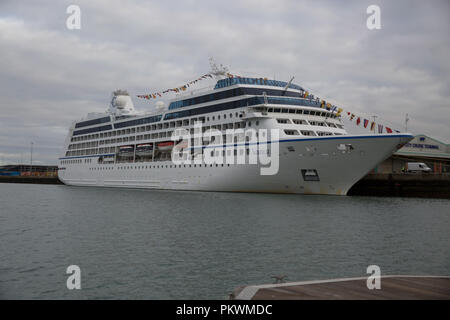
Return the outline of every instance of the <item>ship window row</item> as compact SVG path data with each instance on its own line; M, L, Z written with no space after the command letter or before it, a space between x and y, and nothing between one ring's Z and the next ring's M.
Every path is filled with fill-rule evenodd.
M302 119L277 119L277 122L281 124L290 124L290 120L294 124L301 125L305 125L318 126L336 128L343 129L343 126L340 124L336 124L328 122L310 121L312 120L307 121ZM324 134L318 134L321 135L326 135Z
M261 78L234 77L232 78L228 78L219 80L215 85L215 89L218 89L233 85L240 84L262 85L282 87L286 87L289 83L282 81L272 80ZM290 83L289 88L300 90L304 92L303 88L298 85Z
M81 149L88 148L92 146L96 146L110 144L138 141L151 139L166 138L170 138L174 130L165 131L159 132L140 135L120 138L115 138L111 139L101 140L97 142L92 142L76 144L71 144L68 149L71 150ZM233 122L208 126L203 126L201 131L205 132L209 129L225 130L230 129L235 129L246 128L247 124L251 127L252 121L242 121L238 122ZM190 128L190 134L194 134L194 128ZM253 123L257 126L259 125L259 121L257 120ZM185 129L189 130L189 128Z
M168 122L161 123L145 126L135 128L131 128L113 131L106 132L97 134L93 134L82 136L72 137L71 142L83 141L102 138L113 137L123 135L127 135L142 132L158 130L162 130L168 128L175 128L193 125L198 121L203 123L216 120L227 119L227 118L232 119L233 117L238 118L243 116L237 112L233 113L219 115L208 117L201 117ZM114 142L105 142L108 143L115 143L117 139L110 139ZM80 144L75 144L79 149ZM72 144L68 149L73 149ZM91 145L83 145L81 146L93 146ZM109 141L108 139L103 141ZM99 144L102 144L101 140Z
M68 151L66 152L66 156L82 156L93 155L97 155L98 153L98 148L94 148L90 149L76 150Z
M114 126L116 128L120 128L134 126L150 123L161 121L162 115L155 115L157 116L152 116L138 119L121 122L115 123Z
M299 98L302 97L300 92L296 92L273 89L253 88L249 88L244 87L240 88L235 88L230 90L218 92L200 96L177 101L171 102L168 108L170 110L191 106L195 105L229 98L238 96L247 95L257 95L276 96L295 97ZM307 100L312 100L315 98L311 95Z
M93 147L97 147L99 143L98 141L93 141L91 142L80 143L74 144L70 144L68 148L68 150L80 149Z
M328 127L337 128L337 124L327 122L310 120L298 119L278 118L276 120L278 124L286 124L305 125L317 126Z
M175 168L173 169L180 168L198 168L225 167L229 167L232 165L230 164L219 164L215 163L217 164L198 164L168 165L146 165L134 166L106 167L92 167L88 169L92 171L99 170L133 170L154 169L160 169L169 168L167 169Z
M254 110L259 112L268 113L266 112L275 113L282 113L301 114L313 116L319 116L329 118L337 118L336 114L329 111L316 111L312 110L295 108L296 109L290 108L284 108L264 107L253 107Z
M96 149L91 149L77 150L67 151L65 155L66 157L75 156L81 156L94 155L98 155L99 153L99 149L95 148ZM109 152L115 152L115 147L111 147L111 151Z
M93 158L88 158L86 159L77 159L61 160L61 164L78 164L85 163L87 164L92 163Z
M195 121L200 121L204 123L207 119L209 122L209 118L202 117L198 118L194 118L168 122L164 122L135 128L130 128L124 129L85 135L81 136L75 136L71 138L71 142L85 141L88 140L124 135L133 134L137 132L143 132L147 131L160 130L168 128L182 127L183 126L194 125ZM230 119L234 116L231 112L229 115ZM238 117L238 112L234 115ZM223 115L224 120L227 116ZM214 115L211 119L215 120ZM217 119L220 120L220 114Z
M106 117L90 120L84 121L77 123L76 122L75 128L79 128L87 126L91 126L92 125L105 123L110 122L110 116Z
M96 132L111 130L112 128L112 126L110 125L106 125L104 126L96 127L85 129L77 130L73 132L73 134L74 136L79 135L91 133Z
M111 131L92 134L81 136L72 137L71 142L74 142L83 141L101 138L108 137L116 136L117 135L121 135L132 134L136 132L137 128L129 128L127 129L126 129Z
M203 107L175 112L165 114L164 120L168 120L198 115L207 113L211 113L225 110L238 108L255 105L264 104L277 104L290 105L303 106L320 107L320 102L314 100L302 99L298 98L276 97L254 97L238 100L217 104L210 106Z
M322 131L302 130L299 131L294 129L284 129L284 133L287 135L296 136L294 135L313 136L325 136L340 135L340 133L335 133Z
M62 159L61 164L80 164L82 163L82 159L70 159L68 160L63 160Z

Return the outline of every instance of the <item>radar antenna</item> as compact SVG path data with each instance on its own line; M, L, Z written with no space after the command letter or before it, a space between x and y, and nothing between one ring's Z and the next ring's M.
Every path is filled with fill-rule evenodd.
M225 66L221 65L223 64L218 65L213 58L212 56L209 60L211 69L211 74L217 78L221 79L227 77L229 69Z
M127 90L118 89L114 91L113 91L112 95L115 96L123 95L125 96L129 96L129 92L128 94Z

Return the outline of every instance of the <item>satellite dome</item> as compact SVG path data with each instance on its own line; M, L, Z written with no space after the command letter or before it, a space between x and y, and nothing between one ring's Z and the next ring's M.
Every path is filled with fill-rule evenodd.
M114 104L116 108L120 109L124 109L126 107L127 103L127 101L126 96L117 96L115 100L114 98Z
M117 115L121 115L134 114L135 112L134 105L131 99L131 98L126 90L122 90L118 89L120 90L116 90L112 93L112 97L110 107L110 112L113 114Z

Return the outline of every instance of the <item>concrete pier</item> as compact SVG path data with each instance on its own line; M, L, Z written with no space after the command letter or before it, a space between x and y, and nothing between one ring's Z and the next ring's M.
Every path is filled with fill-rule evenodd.
M44 184L62 184L62 183L58 178L57 176L53 176L49 177L45 176L0 176L0 183L23 183Z
M450 174L446 173L436 174L413 174L403 173L401 174L369 174L355 184L348 192L348 196L370 196L403 197L443 198L450 199Z

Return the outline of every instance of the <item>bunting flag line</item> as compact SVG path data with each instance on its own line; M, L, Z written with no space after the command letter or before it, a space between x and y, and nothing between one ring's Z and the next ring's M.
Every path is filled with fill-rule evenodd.
M378 129L378 133L382 134L384 130L388 133L392 133L395 131L396 133L400 133L400 131L399 130L394 130L390 128L378 123L378 125L375 121L369 121L368 119L365 119L354 114L350 112L347 112L348 117L349 115L349 120L352 121L356 116L356 124L358 127L362 121L364 128L367 128L369 123L370 122L370 131L372 131L376 132L377 127Z
M214 77L210 74L206 74L194 80L190 81L184 85L180 86L181 87L172 88L161 91L143 95L137 95L138 98L151 99L155 99L158 97L162 97L162 94L167 94L165 93L173 92L177 93L181 91L185 91L191 85L197 83L197 82L205 79L210 78L212 79Z

